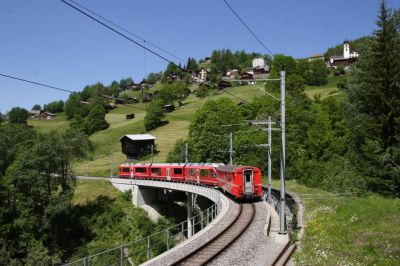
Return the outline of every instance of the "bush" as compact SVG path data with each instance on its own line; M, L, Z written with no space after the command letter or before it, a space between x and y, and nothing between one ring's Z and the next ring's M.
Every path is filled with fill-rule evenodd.
M144 124L146 131L148 131L156 128L162 124L162 118L164 117L164 113L163 102L161 99L156 99L148 105L147 113L146 114L144 118Z
M208 95L208 91L206 86L205 85L201 85L197 90L195 94L197 96L195 97L203 98L207 96Z
M88 115L85 119L84 123L83 124L84 131L89 135L90 135L99 130L102 130L108 128L109 126L108 122L105 120L105 116L106 112L103 106L99 104L91 108Z
M23 124L27 124L27 120L29 116L29 112L26 109L18 107L13 107L8 113L8 121L11 123Z

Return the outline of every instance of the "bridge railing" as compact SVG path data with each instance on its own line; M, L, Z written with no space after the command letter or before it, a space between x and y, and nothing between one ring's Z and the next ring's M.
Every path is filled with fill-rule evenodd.
M187 220L158 232L125 244L97 253L72 262L67 262L63 265L69 265L73 266L78 265L88 266L93 265L137 265L147 261L156 256L189 239L191 235L193 235L197 233L213 221L218 216L218 208L216 204L213 204L212 206L192 217L190 222Z

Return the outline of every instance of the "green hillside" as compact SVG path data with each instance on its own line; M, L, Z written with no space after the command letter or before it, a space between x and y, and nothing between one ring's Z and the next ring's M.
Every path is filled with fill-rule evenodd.
M75 164L73 170L79 175L84 175L107 176L110 174L111 160L111 153L113 157L114 173L117 173L117 165L126 160L126 156L121 153L120 138L127 134L139 134L145 132L143 121L145 114L146 104L140 103L119 106L111 111L106 115L106 119L110 126L107 130L98 131L89 137L94 147L92 158ZM223 97L229 97L239 102L237 98L221 91L216 91L205 98L201 99L192 94L185 100L182 106L178 108L173 112L166 115L165 119L168 123L154 130L147 132L157 138L156 143L158 152L154 157L154 162L165 162L168 154L177 140L186 137L189 131L189 126L190 122L193 118L195 111L200 107L208 100ZM245 100L250 101L255 97L263 95L261 91L253 86L249 85L227 88L226 91ZM135 113L135 119L131 120L126 120L125 115L130 113ZM146 157L143 161L150 161L150 157Z
M120 138L127 134L140 134L145 132L143 122L147 103L132 104L120 105L106 114L106 120L110 125L108 129L96 132L89 137L94 149L90 157L86 160L75 163L73 170L79 175L109 176L112 162L115 175L117 172L117 165L126 160L126 156L121 153ZM168 123L154 130L148 132L156 137L157 152L154 157L154 162L165 162L169 151L171 150L177 140L186 137L189 131L189 125L197 109L210 99L215 99L223 97L227 97L239 102L238 97L247 101L251 101L256 97L264 95L261 90L251 85L244 85L225 89L227 93L220 91L211 91L207 97L203 98L199 98L192 94L187 97L182 106L178 108L173 112L166 115L165 119ZM66 130L69 123L63 113L51 120L28 119L28 124L32 126L38 131L45 132L52 130ZM330 78L327 84L322 86L307 86L305 89L308 96L313 100L316 95L321 95L321 99L341 94L336 87L336 78ZM126 114L135 113L135 118L131 120L126 120ZM150 160L149 156L143 159L143 163ZM259 87L263 87L263 84L258 84Z

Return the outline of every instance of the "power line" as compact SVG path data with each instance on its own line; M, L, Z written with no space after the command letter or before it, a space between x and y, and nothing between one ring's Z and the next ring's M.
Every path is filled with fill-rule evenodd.
M105 27L119 35L124 38L135 44L140 47L148 51L158 57L169 63L171 63L177 66L175 63L156 52L148 48L136 41L124 34L115 29L96 18L92 16L84 11L73 5L69 3L64 0L59 0L62 2L76 10L86 16Z
M183 68L172 61L168 59L156 52L148 48L136 41L124 34L115 29L96 18L87 13L79 8L71 4L64 0L59 0L62 2L81 13L86 16L105 27L131 42L144 49L148 51L154 55L164 60L165 61L174 65L183 71L189 74L191 74L189 71ZM241 98L222 89L223 92L228 94L232 96L245 103L249 104L250 103ZM201 81L206 84L211 85L210 83L206 81Z
M21 78L0 73L0 76L6 77L12 79L17 80L28 83L33 84L40 86L49 88L61 91L72 93L74 93L74 91L72 91L65 89L59 88L54 86L48 85L41 83Z
M270 49L267 48L267 47L260 39L250 28L239 15L229 4L226 0L223 0L224 2L232 12L240 21L246 28L256 39L266 50L272 57L273 55L273 54Z
M110 20L99 14L80 4L73 0L68 0L71 2L85 10L106 21L112 25L133 36L140 40L169 55L182 62L182 63L186 63L185 60L164 49L153 43L147 40L146 40L138 35L115 23Z

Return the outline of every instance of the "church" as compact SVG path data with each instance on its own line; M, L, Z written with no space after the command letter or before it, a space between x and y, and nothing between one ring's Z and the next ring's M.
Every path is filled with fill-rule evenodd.
M355 51L351 52L350 48L350 44L348 40L345 40L343 43L343 55L339 56L334 56L330 57L329 65L334 68L336 68L339 66L343 66L346 68L350 65L357 61L359 54L356 52Z

